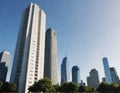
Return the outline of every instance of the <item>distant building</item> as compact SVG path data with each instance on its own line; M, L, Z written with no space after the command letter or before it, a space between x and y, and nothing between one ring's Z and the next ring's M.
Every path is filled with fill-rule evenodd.
M98 71L96 69L92 69L90 72L90 76L88 77L87 78L87 82L88 86L90 86L94 88L97 88L99 85L99 78Z
M57 36L55 30L51 28L49 28L46 33L45 48L45 57L44 72L44 77L45 77L49 78L52 82L53 86L54 85L58 84L58 65L57 67L58 63L57 50Z
M119 83L119 78L117 74L116 69L114 67L110 67L110 69L112 80L113 83L118 83L119 85L120 81Z
M105 56L103 59L103 63L105 75L106 81L108 83L112 83L112 80L110 70L108 60Z
M83 79L82 81L81 79L80 86L85 86L86 85L84 81L83 83Z
M10 53L6 51L4 51L0 53L0 80L4 82L6 81L6 78L8 69L8 65L10 61Z
M102 79L102 82L106 82L106 78L104 76Z
M17 84L18 88L18 93L28 93L28 88L36 82L42 78L43 78L44 72L44 62L45 38L46 20L46 16L45 12L41 9L40 9L38 5L34 3L30 3L30 4L23 12L20 28L17 41L14 57L14 58L11 75L10 82L15 82Z
M67 57L64 57L61 65L61 84L65 82L69 82L70 80L70 75L69 68L68 61Z
M73 66L72 69L72 82L73 82L79 85L80 83L80 70L78 66Z

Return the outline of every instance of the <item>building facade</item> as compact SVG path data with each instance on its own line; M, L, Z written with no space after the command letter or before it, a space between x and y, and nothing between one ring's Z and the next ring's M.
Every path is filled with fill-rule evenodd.
M90 86L94 88L97 88L99 85L99 78L98 71L96 69L92 69L90 72L90 76L87 78L87 82L88 86Z
M64 57L61 65L61 84L63 84L65 82L69 82L70 80L70 75L69 68L68 61L67 57Z
M12 69L10 81L12 82L16 82L16 83L18 87L18 93L27 93L28 91L29 86L30 86L40 79L43 78L44 70L44 54L45 42L45 38L46 20L46 15L43 10L41 10L37 4L35 4L31 3L23 12L22 19L18 36L15 53L14 56L13 66Z
M120 81L119 83L119 77L118 77L116 69L114 67L110 67L110 69L112 80L113 83L118 83L119 85Z
M80 83L80 70L78 66L73 66L72 69L72 82L73 82L79 85Z
M0 54L0 80L3 82L7 81L6 80L8 68L8 65L10 61L10 53L6 51L2 51Z
M59 84L58 83L58 69L57 65L58 63L57 50L57 36L55 30L51 28L49 28L46 33L45 48L45 58L44 73L44 77L45 77L51 80L53 85Z
M112 83L112 80L110 70L108 60L105 56L103 59L103 61L104 71L107 84L108 83Z

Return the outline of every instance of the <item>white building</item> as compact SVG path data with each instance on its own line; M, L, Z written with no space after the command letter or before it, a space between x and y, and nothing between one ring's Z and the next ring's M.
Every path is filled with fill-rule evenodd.
M2 51L0 54L0 80L3 82L7 81L6 80L8 68L8 65L10 61L10 53L7 51Z
M23 14L20 28L17 41L16 47L13 64L12 70L11 77L10 81L12 82L16 82L16 83L18 86L18 92L21 93L27 93L28 91L29 86L30 86L35 83L34 82L39 80L39 79L43 78L44 70L44 54L45 42L45 38L46 20L46 15L43 10L40 9L38 5L32 3L24 10Z

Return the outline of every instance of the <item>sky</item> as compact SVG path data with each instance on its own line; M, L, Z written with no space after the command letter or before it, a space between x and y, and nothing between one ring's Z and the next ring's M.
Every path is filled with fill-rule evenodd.
M86 82L86 78L89 74L90 70L94 68L98 70L100 82L102 77L104 77L104 72L102 60L103 57L107 57L109 62L110 67L115 67L119 76L120 76L120 0L1 0L0 5L0 52L4 50L6 50L10 52L11 56L8 73L7 80L8 82L10 76L14 54L20 24L23 10L28 6L30 2L37 3L40 7L40 8L44 10L47 16L46 25L46 29L50 27L54 28L56 30L58 42L58 61L59 73L60 71L60 67L63 57L67 56L68 58L68 62L70 67L69 71L71 72L71 70L72 66L77 65L79 66L80 70L80 78L84 81ZM59 81L60 79L60 72L59 74Z

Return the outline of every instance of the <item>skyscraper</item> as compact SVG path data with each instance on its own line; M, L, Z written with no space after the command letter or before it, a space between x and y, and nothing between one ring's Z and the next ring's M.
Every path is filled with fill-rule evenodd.
M4 82L6 81L7 72L8 70L8 66L10 59L10 53L6 51L2 51L0 54L0 80Z
M45 60L44 73L44 77L45 77L49 78L52 82L52 84L55 84L53 85L58 84L58 76L57 75L58 71L57 66L58 62L57 51L57 36L55 30L51 28L49 28L46 33L45 48Z
M119 78L117 74L116 69L114 67L110 67L111 76L112 78L112 82L117 83L119 84L120 82L119 83Z
M94 88L97 88L99 85L99 78L98 71L96 69L92 69L90 72L90 76L88 77L87 78L87 82L88 86L90 86Z
M106 81L108 83L112 83L112 80L110 70L108 60L105 56L103 59L103 63L105 75Z
M16 82L16 83L18 87L18 92L21 93L27 93L28 91L29 86L30 86L40 79L43 78L44 70L44 56L45 38L46 16L43 10L40 9L38 5L32 3L24 10L21 23L19 32L17 42L16 47L13 64L11 76L10 81L12 82Z
M72 69L72 82L77 83L75 84L80 84L80 70L78 66L73 66Z
M65 82L69 82L70 81L70 77L69 68L68 61L67 57L64 57L61 65L61 84Z

